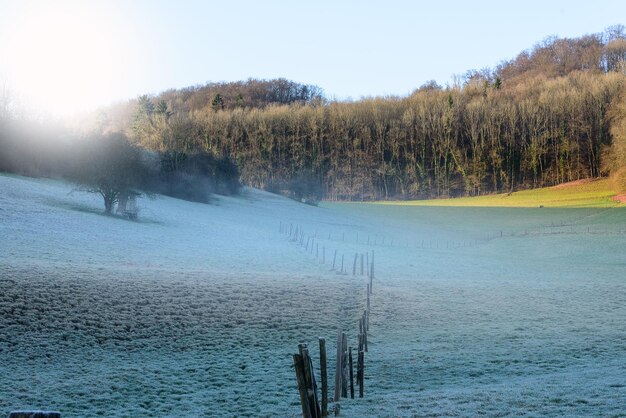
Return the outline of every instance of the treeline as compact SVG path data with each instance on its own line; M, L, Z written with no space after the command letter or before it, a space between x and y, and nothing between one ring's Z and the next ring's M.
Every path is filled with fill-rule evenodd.
M166 108L178 114L187 114L207 109L215 111L240 109L263 108L273 105L304 104L315 105L325 102L323 91L320 87L314 85L299 83L282 78L269 80L251 78L245 81L210 83L178 89L170 89L149 98L155 108L160 109ZM142 97L106 107L84 119L80 128L87 131L95 128L109 132L124 131L130 131L137 106L144 106L139 100L145 100L149 96Z
M352 102L328 102L317 87L279 79L210 84L165 92L104 109L82 125L92 138L110 138L121 133L124 141L152 161L151 190L201 201L202 189L230 193L238 189L238 178L245 184L303 199L361 200L425 198L496 193L549 185L618 172L624 167L625 129L626 33L623 26L610 27L605 33L573 39L549 39L494 69L473 70L445 89L434 82L427 83L407 97L368 98ZM27 149L0 128L0 170L15 171L16 161L22 170L56 171L36 156L46 147ZM47 149L45 155L71 155L70 151Z
M504 62L496 68L493 74L512 83L520 79L541 75L548 77L554 77L565 76L576 71L606 72L619 71L623 72L626 55L626 28L622 25L616 25L608 28L603 33L586 35L578 38L563 38L549 37L530 50L524 51L512 60Z
M329 199L351 200L473 195L549 185L581 178L600 176L602 170L601 157L603 148L611 144L607 111L623 88L624 76L618 73L598 74L577 72L560 78L536 77L508 88L473 80L461 88L425 88L404 99L390 98L367 99L352 103L333 103L322 106L296 105L226 111L206 110L166 117L152 113L152 123L145 120L140 109L134 125L135 138L147 147L158 148L175 156L198 150L233 158L241 169L241 178L244 183L264 189L291 192L298 197L308 194Z
M482 194L545 186L607 173L612 140L611 126L615 121L610 112L620 101L625 79L626 41L623 26L615 26L601 34L572 39L549 39L492 70L470 71L454 86L443 88L431 81L408 97L369 98L354 102L324 102L321 98L296 100L297 93L287 103L273 99L237 107L236 93L241 86L254 87L256 82L214 84L201 88L169 91L153 98L142 97L135 103L135 111L127 124L131 136L139 145L171 155L174 166L178 158L199 151L232 159L241 170L241 179L245 184L290 195L296 198L354 200L423 198ZM270 91L286 83L281 79L258 84ZM224 104L216 105L215 97L223 98ZM294 92L303 86L292 83Z
M156 97L156 101L165 101L178 111L189 112L210 107L216 110L231 110L237 108L260 108L273 104L290 104L294 103L307 104L323 101L323 90L317 86L299 83L282 78L270 80L256 79L251 78L245 81L213 83L176 90L174 89L163 92Z

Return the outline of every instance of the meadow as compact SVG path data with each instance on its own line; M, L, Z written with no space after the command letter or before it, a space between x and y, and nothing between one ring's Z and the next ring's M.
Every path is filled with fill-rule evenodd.
M509 193L493 194L480 196L448 199L440 199L394 202L380 202L384 204L419 206L442 206L465 207L523 207L527 208L540 207L562 207L572 208L591 207L595 208L610 207L616 207L620 205L614 198L617 194L614 180L607 178L575 181L552 187L525 190Z
M337 327L346 330L351 345L356 345L357 322L363 310L366 278L332 270L330 254L335 250L349 261L355 252L375 251L376 261L364 399L342 400L343 417L487 416L622 416L626 397L626 289L625 272L626 210L598 190L589 200L579 189L568 203L552 207L522 194L511 198L529 201L527 207L490 207L485 202L469 207L420 206L411 201L398 204L323 203L316 208L249 188L238 198L219 198L210 206L166 198L142 199L138 222L101 215L99 197L76 191L63 182L0 175L0 414L27 408L60 410L64 417L109 416L154 416L297 417L301 412L292 361L298 342L308 342L317 360L317 337L326 337L332 365ZM327 250L325 262L279 232L280 225L296 225ZM584 186L602 188L602 182Z

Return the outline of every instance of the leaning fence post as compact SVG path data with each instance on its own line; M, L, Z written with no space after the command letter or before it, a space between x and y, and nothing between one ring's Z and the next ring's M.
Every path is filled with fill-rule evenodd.
M321 415L317 395L317 390L311 362L307 346L307 344L299 344L300 355L304 372L304 378L306 386L306 394L310 413L313 418L317 418Z
M304 375L302 356L299 354L294 354L293 357L296 376L300 397L302 410L302 414L303 418L311 418L311 412L310 412L306 385Z

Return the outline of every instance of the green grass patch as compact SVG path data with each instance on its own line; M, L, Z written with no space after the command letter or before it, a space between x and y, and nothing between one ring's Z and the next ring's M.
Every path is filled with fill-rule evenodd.
M400 201L376 202L380 204L416 206L479 207L564 207L578 208L591 207L616 207L621 205L612 199L617 193L614 188L614 183L607 179L599 179L590 181L574 182L552 187L521 191L508 194L502 194L473 197L443 199Z

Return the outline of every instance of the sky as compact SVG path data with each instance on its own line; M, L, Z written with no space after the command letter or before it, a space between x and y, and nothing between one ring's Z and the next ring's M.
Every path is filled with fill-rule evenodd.
M7 88L24 102L59 115L85 110L145 94L155 94L164 90L211 82L280 77L321 87L328 98L341 100L384 95L406 95L431 79L444 86L469 70L495 66L540 42L548 36L572 37L601 32L608 26L626 23L626 1L600 0L594 2L531 0L511 2L497 1L359 1L345 0L288 1L94 0L0 0L0 89Z

